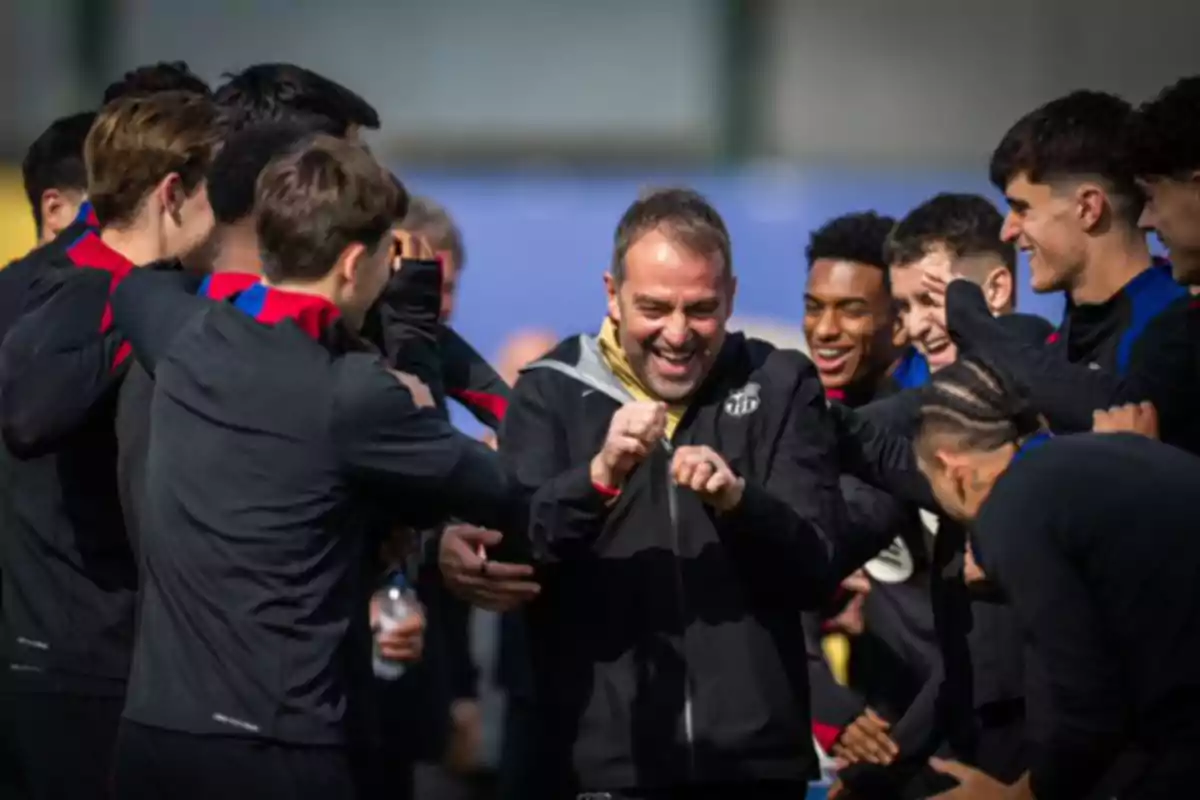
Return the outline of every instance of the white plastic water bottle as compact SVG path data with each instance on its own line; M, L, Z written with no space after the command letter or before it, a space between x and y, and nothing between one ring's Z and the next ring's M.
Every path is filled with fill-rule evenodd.
M411 613L411 605L408 598L408 585L402 573L398 572L375 596L378 607L377 625L381 633L386 633L396 629ZM375 676L383 680L393 681L399 679L404 674L406 667L404 662L392 660L383 657L377 642L373 645L373 668Z

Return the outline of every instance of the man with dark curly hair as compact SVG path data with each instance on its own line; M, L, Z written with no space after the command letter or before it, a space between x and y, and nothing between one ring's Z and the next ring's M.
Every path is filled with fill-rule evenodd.
M840 476L839 485L853 521L877 531L892 543L846 582L824 611L804 614L814 738L825 752L848 763L886 764L898 755L902 745L892 738L891 723L902 717L939 662L929 599L929 548L915 508L846 475ZM894 392L898 388L889 376L896 359L898 328L889 287L885 243L896 221L872 211L838 216L812 233L806 252L809 267L805 299L805 335L829 399L854 407ZM847 672L848 686L839 683L823 651L822 632L842 630L854 636Z
M852 403L860 396L864 402L875 395L895 359L894 322L883 244L895 221L871 211L838 216L812 233L805 253L808 267L805 297L804 331L813 358L828 396Z
M1152 228L1169 251L1175 278L1181 283L1194 287L1200 284L1200 75L1184 78L1164 89L1154 98L1140 106L1130 126L1129 144L1138 183L1147 196L1140 222L1143 228Z

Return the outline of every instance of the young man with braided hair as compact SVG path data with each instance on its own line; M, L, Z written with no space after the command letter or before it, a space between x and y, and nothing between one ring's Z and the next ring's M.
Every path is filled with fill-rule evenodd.
M960 785L940 798L1077 798L1090 796L1115 760L1132 752L1140 768L1123 777L1121 786L1106 786L1104 796L1164 798L1190 795L1200 772L1200 673L1195 669L1200 656L1200 548L1194 535L1194 498L1200 490L1200 460L1151 439L1126 433L1050 436L1041 418L1012 379L982 359L967 357L935 375L922 397L921 424L912 446L917 465L943 510L971 527L972 552L986 576L1005 593L1047 678L1049 703L1035 710L1044 715L1049 730L1027 774L1010 787L958 763L937 762L935 767L958 778Z

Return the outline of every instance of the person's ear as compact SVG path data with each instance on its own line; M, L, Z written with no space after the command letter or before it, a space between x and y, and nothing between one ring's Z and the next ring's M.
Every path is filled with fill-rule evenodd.
M988 308L994 316L1008 312L1013 306L1015 286L1012 272L1003 267L997 267L989 272L982 285L983 292Z
M361 267L368 254L366 246L359 242L351 242L341 253L335 263L335 272L345 284L352 285L356 282Z
M1102 186L1091 182L1084 182L1077 187L1074 194L1078 219L1082 228L1087 231L1091 231L1103 222L1105 216L1110 210L1110 199Z
M605 272L604 279L607 301L608 315L614 322L621 323L619 296L619 285L611 272Z

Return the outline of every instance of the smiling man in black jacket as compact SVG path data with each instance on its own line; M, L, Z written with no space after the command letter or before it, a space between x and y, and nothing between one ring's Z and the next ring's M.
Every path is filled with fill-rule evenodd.
M598 336L572 337L525 370L515 387L500 444L521 485L533 493L531 540L544 588L527 609L545 764L570 790L594 797L801 797L817 766L810 739L804 637L798 611L818 607L844 572L834 564L833 540L846 529L846 511L839 490L835 439L818 374L805 356L724 332L735 291L728 233L718 213L700 196L684 189L648 193L629 208L617 228L611 271L606 277L609 313ZM859 564L887 543L875 541L859 559Z

